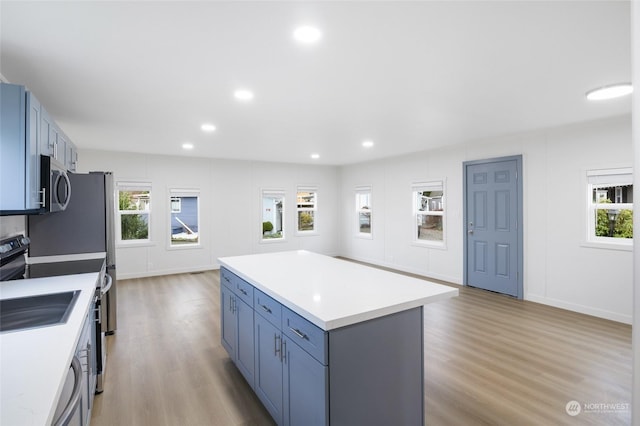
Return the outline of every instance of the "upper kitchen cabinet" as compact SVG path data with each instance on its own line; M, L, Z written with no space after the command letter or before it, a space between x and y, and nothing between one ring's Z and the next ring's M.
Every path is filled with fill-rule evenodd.
M77 172L77 167L78 155L76 146L68 139L65 134L65 151L66 151L64 163L67 169L71 172Z
M50 156L65 166L68 171L75 172L77 164L77 148L54 121L44 107L41 107L41 139L40 150L41 154Z
M57 125L49 114L32 93L23 86L5 83L0 84L0 215L41 213L43 208L47 208L47 196L41 176L41 155L55 159L61 168L76 172L77 160L77 151L75 146Z
M36 213L40 208L40 164L39 159L41 144L41 105L32 93L26 91L24 86L0 83L0 214L17 214Z

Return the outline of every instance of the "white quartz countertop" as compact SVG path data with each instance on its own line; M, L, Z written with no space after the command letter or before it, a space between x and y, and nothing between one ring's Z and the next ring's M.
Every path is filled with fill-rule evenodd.
M91 304L98 278L98 273L83 274L12 281L0 283L0 300L27 296L76 290L81 290L72 312L65 324L50 326L19 331L0 332L0 425L43 426L51 424L57 403L82 330L83 324Z
M410 309L458 295L458 289L403 275L303 250L219 258L220 264L290 309L326 331Z

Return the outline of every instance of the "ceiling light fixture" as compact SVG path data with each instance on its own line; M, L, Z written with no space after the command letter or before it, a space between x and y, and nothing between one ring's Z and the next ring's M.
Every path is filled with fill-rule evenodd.
M253 99L254 98L254 94L250 90L244 89L239 89L234 92L234 97L239 100L244 101L248 101Z
M309 44L314 43L320 40L322 36L322 34L320 30L314 27L310 26L303 26L296 28L293 34L294 39L300 43Z
M362 142L362 146L366 148L370 148L373 147L374 143L374 142L370 140L366 140Z
M190 150L194 148L194 145L191 143L183 143L182 146L182 148L186 150Z
M320 155L316 153L312 153L311 156L312 159L319 159L320 157Z
M619 83L617 84L609 85L592 90L586 93L586 98L589 100L605 100L612 99L624 96L633 93L633 88L631 83Z
M212 124L208 123L205 123L201 125L201 130L205 132L213 132L216 130L216 126Z

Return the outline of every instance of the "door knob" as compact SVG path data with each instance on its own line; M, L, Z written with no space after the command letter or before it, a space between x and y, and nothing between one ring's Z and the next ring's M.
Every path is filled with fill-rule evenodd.
M468 234L472 235L474 232L472 229L470 230L468 230Z

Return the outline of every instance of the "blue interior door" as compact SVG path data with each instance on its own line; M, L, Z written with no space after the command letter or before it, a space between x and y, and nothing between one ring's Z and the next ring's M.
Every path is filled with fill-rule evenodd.
M467 285L522 298L522 284L521 280L522 254L521 232L518 225L522 215L521 194L521 186L518 181L521 158L517 157L507 159L465 162L465 186L466 268L465 272Z

